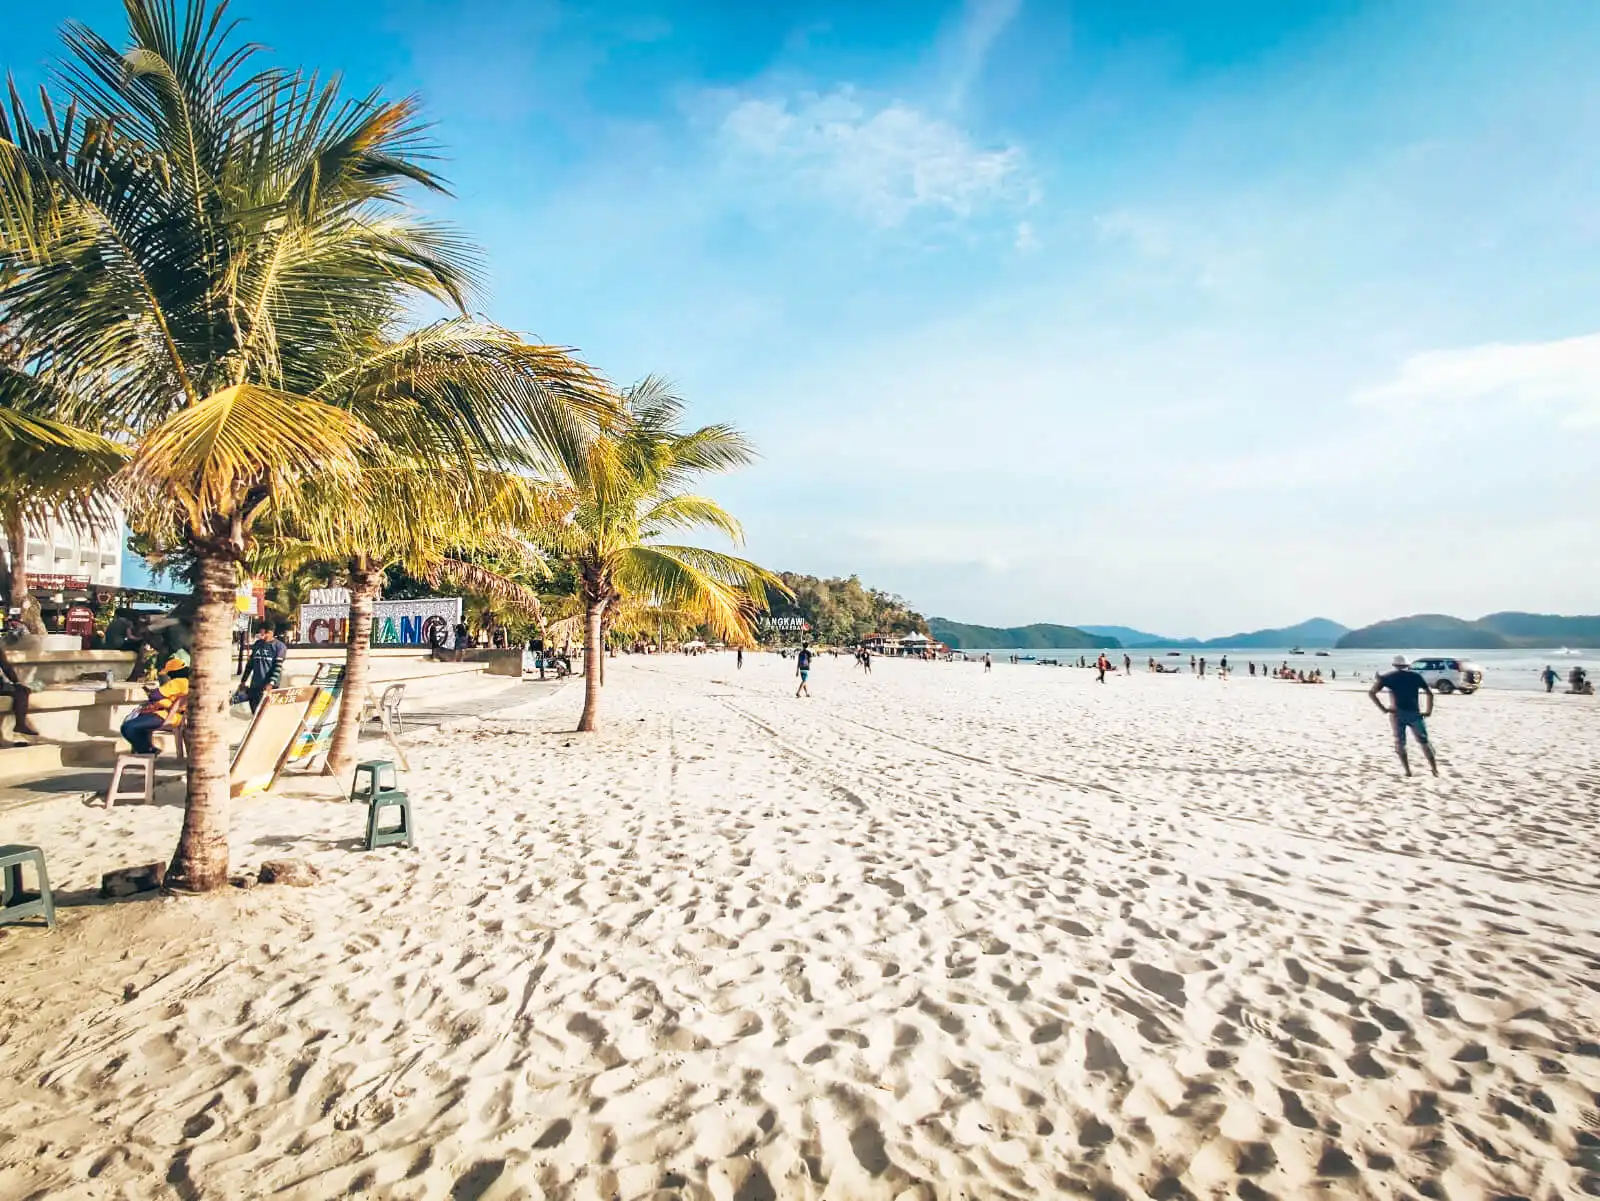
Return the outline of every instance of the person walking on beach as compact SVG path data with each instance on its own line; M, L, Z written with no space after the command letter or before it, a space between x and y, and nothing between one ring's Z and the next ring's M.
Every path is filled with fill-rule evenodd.
M801 696L810 697L807 683L812 660L812 653L808 646L802 646L796 657L797 669L796 673L800 681L796 694L797 698Z
M1197 658L1191 653L1191 672L1195 673L1197 669Z
M860 654L860 662L865 674L871 675L871 653L867 648L863 647Z
M1203 657L1198 660L1198 674L1203 677L1206 673L1206 661Z
M1107 656L1102 652L1099 656L1095 664L1095 668L1098 674L1097 682L1104 684L1105 682L1106 673L1110 666Z
M743 661L743 648L739 646L736 650L736 669L742 669Z
M1434 776L1440 774L1424 720L1432 714L1435 696L1423 676L1411 670L1409 660L1403 655L1396 655L1392 661L1394 670L1378 676L1368 694L1377 707L1389 715L1394 735L1396 750L1407 777L1412 776L1406 745L1406 736L1408 729L1421 747ZM1378 695L1385 689L1391 694L1392 706L1386 707ZM1421 708L1419 698L1425 694L1427 699L1426 711Z
M1540 677L1545 685L1547 694L1552 693L1555 685L1559 679L1559 675L1555 671L1552 666L1547 665Z
M286 644L268 626L264 625L257 632L257 639L250 651L240 683L240 688L252 712L258 710L265 690L277 687L281 679L287 652Z
M1125 653L1123 657L1124 674L1131 677L1131 657Z
M983 658L984 673L989 673L992 669L992 658L990 653L986 652Z

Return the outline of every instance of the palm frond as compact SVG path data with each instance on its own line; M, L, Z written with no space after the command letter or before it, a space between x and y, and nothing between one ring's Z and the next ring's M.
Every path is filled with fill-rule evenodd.
M721 638L750 638L756 614L767 606L768 590L787 595L788 590L776 575L744 559L700 548L683 546L642 545L631 547L617 556L614 573L625 592L648 599L651 603L681 611L714 630Z
M538 593L526 585L480 564L447 557L436 563L426 577L435 588L448 584L485 597L499 610L513 612L543 624L543 611Z
M717 502L705 497L688 494L669 495L645 509L638 519L644 538L658 537L661 531L671 528L685 529L712 528L724 533L737 545L743 542L743 529L741 523Z
M213 536L217 520L238 520L249 505L290 498L294 489L308 479L319 478L335 486L342 481L353 485L359 473L359 455L372 441L371 432L349 413L305 398L244 383L221 390L165 422L139 443L124 474L124 488L150 508L172 504L200 536Z

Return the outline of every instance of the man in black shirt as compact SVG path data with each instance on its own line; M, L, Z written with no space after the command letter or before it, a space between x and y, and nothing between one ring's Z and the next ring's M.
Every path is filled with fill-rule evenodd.
M808 646L803 646L797 656L797 672L800 682L795 696L810 696L807 684L813 656Z
M277 687L280 683L287 652L286 644L268 627L264 625L257 632L257 640L252 646L241 681L241 688L253 713L258 708L266 690Z
M1434 694L1421 675L1411 670L1409 662L1404 655L1396 655L1393 660L1394 671L1377 677L1368 694L1378 708L1389 714L1394 733L1396 750L1408 777L1412 775L1406 749L1406 733L1408 729L1420 745L1435 776L1439 774L1435 756L1428 737L1425 720L1433 712ZM1393 706L1386 708L1378 694L1384 690L1390 691ZM1425 694L1428 701L1425 712L1420 705L1420 697Z

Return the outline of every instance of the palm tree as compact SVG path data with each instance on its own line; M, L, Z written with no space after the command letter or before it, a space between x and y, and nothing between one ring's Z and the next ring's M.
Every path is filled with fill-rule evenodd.
M30 356L15 331L0 321L0 529L8 556L7 601L33 633L44 631L28 587L25 540L27 522L56 518L86 531L120 520L106 502L105 485L126 459L123 447L88 431L53 420L47 415L60 405L49 384L28 370Z
M413 100L341 99L336 82L257 65L257 48L237 42L223 3L127 0L131 46L122 52L81 24L68 24L58 81L72 99L63 110L42 97L43 120L33 124L13 90L10 121L0 115L0 306L28 343L52 349L45 372L75 403L56 416L98 427L115 414L136 439L121 483L143 531L189 560L196 598L186 813L168 881L183 888L224 886L228 874L226 708L231 686L229 646L234 585L259 521L292 512L305 487L355 488L367 456L388 445L428 459L467 447L474 459L539 436L561 438L607 404L600 381L568 355L460 317L397 340L392 332L418 299L465 310L477 280L477 254L454 232L420 217L405 204L409 187L443 192Z
M547 520L543 494L528 478L507 472L467 469L447 462L421 463L389 453L365 468L355 490L309 488L282 524L267 523L255 563L279 568L313 562L333 564L349 583L351 602L345 675L335 730L328 757L328 771L343 778L352 768L370 670L372 618L387 567L398 566L435 586L451 583L538 618L539 596L529 588L468 556L488 551L528 561L532 550L514 534L513 529Z
M766 607L768 589L788 595L779 577L747 560L699 547L660 543L668 530L707 528L742 543L742 529L737 520L713 500L684 491L701 474L729 469L750 462L754 452L741 433L727 425L711 425L686 433L678 429L684 405L661 380L649 378L622 393L627 422L600 433L560 461L560 478L552 483L561 517L542 526L539 536L552 556L575 567L584 614L585 700L578 731L596 730L607 620L628 598L674 611L728 639L749 639L755 614Z

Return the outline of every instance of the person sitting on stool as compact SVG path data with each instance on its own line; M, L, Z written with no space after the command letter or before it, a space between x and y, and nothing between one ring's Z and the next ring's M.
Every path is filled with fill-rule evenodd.
M125 720L120 727L121 734L136 755L156 755L152 734L166 726L174 704L189 693L189 667L183 659L173 656L162 665L161 673L166 679L157 687L148 689L149 700Z

